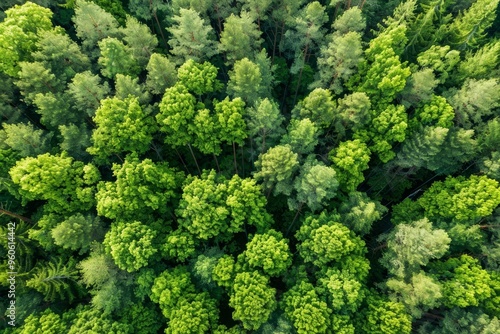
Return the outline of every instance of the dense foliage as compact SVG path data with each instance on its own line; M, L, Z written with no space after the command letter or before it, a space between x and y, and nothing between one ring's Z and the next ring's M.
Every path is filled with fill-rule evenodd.
M499 0L125 0L3 0L0 8L0 228L2 235L0 269L1 333L126 333L235 333L341 333L345 334L466 333L500 333L500 33ZM15 319L7 307L15 303ZM15 278L15 292L12 296L12 274Z

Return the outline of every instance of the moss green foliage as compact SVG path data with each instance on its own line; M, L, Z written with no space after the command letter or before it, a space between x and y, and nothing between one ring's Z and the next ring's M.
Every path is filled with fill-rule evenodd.
M138 334L241 334L484 333L500 333L500 83L499 0L236 0L2 0L0 6L0 168L0 289L0 333ZM16 272L15 298L9 294L11 272ZM16 300L15 329L7 307Z

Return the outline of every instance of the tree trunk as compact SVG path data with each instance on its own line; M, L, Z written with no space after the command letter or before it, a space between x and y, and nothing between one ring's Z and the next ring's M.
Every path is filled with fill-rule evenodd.
M5 214L9 216L29 223L33 223L29 218L19 215L10 211L4 209L0 209L0 214Z

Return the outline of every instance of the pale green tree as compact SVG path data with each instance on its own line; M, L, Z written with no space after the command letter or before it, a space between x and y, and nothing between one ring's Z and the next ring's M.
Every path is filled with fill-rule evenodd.
M113 80L117 74L129 75L134 77L139 73L140 69L136 59L135 59L129 46L124 44L119 40L113 37L108 37L99 41L98 44L100 51L100 55L98 59L98 62L101 67L101 71L102 75Z
M144 69L148 63L150 57L155 49L158 45L158 41L155 35L152 34L148 26L140 22L135 18L131 16L128 16L126 22L126 27L122 29L123 39L126 43L131 53L137 62L139 68Z
M161 54L157 53L153 53L150 57L146 68L148 73L146 80L146 85L149 90L154 94L163 94L166 88L173 86L177 80L177 73L174 64L168 58Z

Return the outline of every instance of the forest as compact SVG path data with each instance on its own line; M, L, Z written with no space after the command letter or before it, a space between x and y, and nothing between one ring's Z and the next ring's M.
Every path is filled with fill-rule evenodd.
M227 334L361 334L500 334L500 0L2 0L0 6L0 242L0 334L179 334L202 333Z

